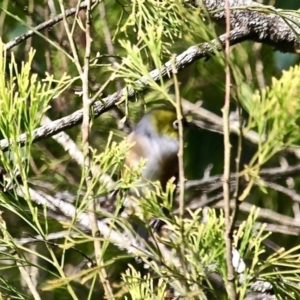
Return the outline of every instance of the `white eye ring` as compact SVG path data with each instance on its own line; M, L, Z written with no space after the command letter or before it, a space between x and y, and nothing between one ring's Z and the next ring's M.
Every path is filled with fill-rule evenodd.
M179 124L178 120L175 120L173 123L173 127L176 131L179 127Z

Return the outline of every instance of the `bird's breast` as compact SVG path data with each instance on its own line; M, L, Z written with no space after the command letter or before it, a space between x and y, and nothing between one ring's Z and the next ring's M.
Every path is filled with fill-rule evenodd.
M129 151L126 161L126 165L134 167L138 165L141 159L144 159L146 162L144 167L141 172L142 177L147 180L152 181L159 181L164 189L169 179L173 177L177 178L178 168L178 159L177 155L179 147L179 143L177 139L173 139L165 136L161 137L157 136L157 137L151 139L147 137L134 135L133 132L128 138L128 143L134 144Z

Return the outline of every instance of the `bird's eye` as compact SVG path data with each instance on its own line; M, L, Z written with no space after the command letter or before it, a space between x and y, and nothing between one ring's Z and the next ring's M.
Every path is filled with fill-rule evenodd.
M179 127L179 124L178 120L175 120L173 123L173 127L176 131Z

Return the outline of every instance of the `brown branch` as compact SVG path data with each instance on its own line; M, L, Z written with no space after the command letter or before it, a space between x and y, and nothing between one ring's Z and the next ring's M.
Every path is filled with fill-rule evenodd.
M75 219L78 225L84 229L91 230L91 226L90 219L88 213L82 212L78 212L77 208L73 204L68 202L63 199L54 197L45 193L41 191L37 191L29 188L30 199L37 204L42 205L46 207L50 210L55 212L55 217L57 214L61 214L67 218L73 220ZM109 224L110 220L106 219L103 220L98 220L97 223L102 236L121 249L126 249L127 253L132 253L136 256L142 255L147 250L141 249L135 245L136 243L129 231L123 234L113 230ZM21 185L16 192L20 197L24 197L24 189Z
M35 27L34 28L33 30L29 30L28 32L17 37L11 41L5 44L5 45L4 49L7 51L11 49L26 40L31 37L38 32L39 32L45 29L49 28L63 20L64 17L68 17L73 15L77 12L81 10L86 9L88 3L84 2L79 5L79 7L75 7L67 10L63 13L58 15L53 18L42 23ZM94 4L98 1L92 1L93 5Z
M214 113L204 108L199 106L199 104L194 104L189 102L188 100L182 99L183 109L189 114L193 114L193 123L199 127L209 131L215 132L223 135L223 122L221 117ZM230 133L237 134L235 135L240 136L242 131L243 139L248 141L254 144L258 144L260 140L264 140L266 138L263 136L261 136L256 132L252 130L240 130L246 128L246 126L241 128L244 125L239 122L233 121L235 122L230 122ZM298 158L300 158L300 151L299 147L290 146L281 151L284 152L291 153Z
M134 82L135 89L126 87L119 91L104 98L100 101L96 101L93 105L93 117L96 118L113 107L127 98L133 98L136 94L149 88L149 77L156 82L158 82L163 78L169 78L172 74L172 64L174 64L174 60L169 60L160 70L156 69L143 76L138 80ZM217 51L222 50L225 44L226 34L222 34L218 39L211 40L213 41L203 43L198 46L193 46L179 55L175 59L175 66L178 71L182 70L197 60L203 58L210 58ZM70 115L54 121L52 123L39 127L31 132L32 137L30 140L34 142L47 138L62 131L69 129L82 122L83 113L82 109L70 114ZM234 45L246 39L244 30L234 30L230 32L230 37L229 37L231 45ZM7 151L10 146L10 141L5 139L0 141L0 149L3 151ZM19 136L18 141L20 146L24 146L28 139L28 133L24 133Z
M285 187L276 183L272 182L271 182L264 180L264 185L267 187L277 191L284 194L288 196L294 201L300 203L300 196L294 189Z
M68 219L76 220L76 226L86 230L91 230L91 225L88 213L78 211L72 203L77 197L69 193L70 198L68 198L66 202L66 196L58 193L54 196L45 193L41 191L34 190L30 188L29 190L30 198L32 201L49 209L48 214L52 211L55 213L53 215L56 220L59 213L63 214ZM136 257L150 257L155 261L155 257L150 252L139 246L139 244L135 242L136 235L133 236L129 231L121 232L113 230L109 224L110 220L108 219L98 220L98 227L103 237L121 249L125 250L130 254ZM178 261L177 257L171 254L169 250L165 248L164 251L160 251L163 258L159 262L163 261L167 265L171 264L173 266L178 265ZM211 283L218 283L218 288L224 289L224 284L221 275L207 272L206 275ZM21 185L17 192L20 197L24 196L24 191ZM29 243L33 240L21 239L20 243ZM51 237L56 239L62 236L56 233ZM257 290L257 293L264 293L264 290ZM251 284L259 284L255 282ZM250 290L256 291L256 289L252 289ZM177 267L180 268L181 264Z
M238 0L230 1L231 13L231 25L230 44L233 45L241 42L245 40L254 40L259 42L273 45L277 49L283 51L297 52L300 47L300 43L298 39L299 27L297 23L299 19L296 12L283 15L282 11L277 10L273 7L260 5L252 1ZM224 48L226 36L225 34L208 43L203 43L198 46L193 46L176 57L176 69L180 71L197 60L203 58L207 58ZM75 126L82 122L82 109L70 115L63 118L59 119L48 125L39 127L32 132L33 142L43 139ZM136 93L135 89L125 87L120 91L113 94L95 103L94 106L95 118L111 108L118 102L122 101L126 95L130 98L134 97ZM196 7L205 5L207 10L215 21L224 23L225 17L224 1L220 0L190 1L190 3ZM154 81L158 81L163 77L170 77L172 74L172 64L170 60L164 66L160 73L157 69L152 71L146 76L135 82L139 92L144 91L149 87L148 80L149 75ZM33 35L35 31L39 31L52 26L63 19L63 14L52 19L37 26L34 31L31 30L25 34L6 44L6 49L10 49ZM6 140L0 140L0 150L5 151L9 150L10 142ZM27 141L27 132L18 137L20 146L24 146ZM77 8L73 8L64 12L66 17L76 13ZM77 9L86 9L86 3L82 3ZM278 15L280 12L284 19Z
M295 165L284 168L281 167L271 168L262 169L259 173L260 178L261 178L267 181L273 181L278 179L285 178L291 176L300 176L300 164ZM221 184L222 175L217 175L207 178L198 180L188 181L185 185L186 189L189 189L199 191L204 191L204 192L209 188L213 187L214 185L221 186L222 182ZM231 184L233 184L235 179L236 174L232 172L231 177Z
M228 38L226 38L225 43L225 96L224 105L222 109L224 138L223 140L224 146L224 168L222 182L223 180L223 199L224 197L223 205L225 216L225 241L226 249L225 253L226 257L227 274L226 279L226 290L229 298L233 300L237 299L237 296L235 284L235 272L232 260L233 242L232 227L230 204L230 167L231 148L230 139L229 119L230 105L230 87L231 83L230 72L230 42ZM226 29L227 37L229 37L230 27L231 27L230 20L229 0L225 0L226 20Z
M244 28L245 32L247 31L249 39L257 42L267 44L273 46L277 50L284 52L299 52L300 48L300 39L299 41L300 29L299 25L300 23L299 13L295 11L284 12L283 10L275 8L271 6L262 5L256 2L249 0L231 0L229 4L231 11L230 24L232 30ZM205 6L205 10L209 13L211 18L216 22L224 24L226 16L225 7L225 0L209 0L195 1L191 0L191 4L195 7L200 7Z

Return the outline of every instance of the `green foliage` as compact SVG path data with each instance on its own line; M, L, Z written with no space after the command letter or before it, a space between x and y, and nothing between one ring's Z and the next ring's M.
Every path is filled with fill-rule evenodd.
M224 296L224 292L220 287L216 288L217 284L212 278L213 274L220 274L220 280L226 282L227 278L225 252L225 243L224 238L225 222L223 214L218 215L215 210L189 212L189 217L183 220L176 218L167 224L167 233L160 241L165 247L160 246L161 252L156 253L149 257L142 257L144 263L148 265L154 272L155 276L143 275L130 265L123 277L124 282L133 300L144 299L150 299L148 295L152 295L153 299L161 299L161 295L172 290L177 291L179 297L187 299L228 299ZM253 209L251 213L234 234L235 243L241 258L246 262L246 268L241 268L236 278L236 282L240 299L244 299L250 285L258 281L268 283L273 286L278 299L286 297L297 299L300 295L300 288L298 284L300 278L297 271L300 267L299 262L298 246L287 251L283 249L275 254L266 256L264 242L271 234L264 233L265 227L257 231L252 229L260 211ZM285 270L279 271L283 266ZM294 288L292 294L290 288Z
M149 299L161 299L165 297L165 294L167 285L167 281L161 278L157 280L159 282L154 283L149 274L141 277L141 273L135 270L133 266L129 265L126 273L122 275L122 277L130 294L132 300L136 300ZM129 299L126 296L125 299Z
M76 164L67 152L75 149L58 146L57 142L49 139L33 145L34 130L38 128L45 114L56 120L82 108L81 99L74 92L82 84L69 42L76 44L80 64L84 59L86 42L84 27L85 17L83 11L68 19L73 36L67 37L59 24L20 45L8 56L0 44L0 126L1 138L10 139L10 153L0 153L1 168L0 208L3 213L0 223L0 298L23 299L32 298L22 268L27 269L28 278L36 279L35 287L43 299L99 299L104 297L103 282L99 280L99 272L105 269L116 299L160 299L173 296L184 299L228 299L224 286L214 281L214 275L227 284L227 262L225 258L225 220L221 210L199 209L203 194L209 193L212 185L197 190L193 202L187 197L186 205L192 205L197 210L187 209L183 218L176 214L177 201L174 182L170 181L165 192L158 182L147 182L149 190L141 192L146 185L139 175L145 161L132 170L124 168L124 160L131 145L119 141L126 134L120 129L125 120L138 120L145 107L165 101L174 104L174 98L185 97L193 104L203 98L203 107L219 114L224 99L224 53L218 53L208 61L196 63L180 73L158 82L151 79L148 72L157 67L159 71L167 60L175 70L174 54L178 54L190 47L217 37L221 28L216 26L204 10L192 8L186 1L147 1L135 0L131 2L111 1L101 3L106 10L107 20L98 4L92 14L92 46L90 58L91 68L89 74L90 99L95 100L102 94L109 94L124 86L141 91L145 82L148 87L148 94L137 93L136 103L119 103L112 114L108 113L92 122L90 136L90 168L83 168L80 128L72 128L67 132L81 155ZM242 150L241 169L237 171L250 182L239 199L250 197L253 203L263 206L268 199L279 199L276 208L285 216L291 214L292 206L282 194L258 195L253 187L258 184L268 193L258 173L266 164L274 167L285 149L299 144L299 66L291 68L276 80L276 56L270 55L271 49L265 46L258 50L248 41L232 49L230 61L234 88L232 106L240 102L247 114L247 132L251 130L258 134L257 146L240 148L236 140L232 141L233 150ZM246 266L234 275L239 299L244 299L254 283L261 281L272 286L278 299L300 299L299 282L299 245L299 238L280 235L279 242L282 247L286 241L287 248L270 255L264 245L265 240L277 238L267 232L266 224L257 229L255 225L260 211L253 208L241 223L233 233L234 245ZM186 177L202 178L209 163L214 165L212 172L217 174L223 171L223 158L222 137L214 133L194 130L188 139ZM26 29L30 29L50 14L42 0L28 1L28 12L20 1L4 1L0 17L0 31L7 42ZM103 236L91 238L88 217L92 201L97 202L96 212L98 220L106 219ZM126 221L120 214L121 207L133 191L134 211ZM153 243L148 245L136 234L132 220L143 226ZM149 224L154 217L167 223L162 235L153 233ZM86 262L93 263L95 259L94 243L101 242L102 265L87 267ZM28 142L22 149L19 144L20 134L26 135ZM51 14L58 10L60 1L52 1ZM162 206L176 212L166 216L162 210ZM300 187L295 178L295 192ZM288 162L295 161L294 157L287 157Z
M299 127L300 123L300 115L299 96L300 86L296 78L300 77L300 70L299 66L294 66L288 71L284 71L280 79L273 78L272 83L272 87L268 87L264 90L255 93L251 101L247 102L246 109L249 113L248 130L255 129L259 135L258 150L256 154L250 162L250 166L262 165L278 152L289 146L298 145L300 140Z
M0 104L1 108L0 129L1 135L11 142L10 151L7 156L4 152L0 152L2 173L5 180L1 182L0 203L2 208L12 213L15 217L22 219L25 228L43 236L48 233L47 224L47 212L45 209L43 218L39 218L39 214L37 208L31 202L28 181L28 169L31 156L32 137L34 137L33 130L38 127L45 113L49 108L50 101L59 96L73 81L70 77L65 75L59 80L55 80L52 75L47 75L44 80L38 80L36 74L32 73L31 66L34 55L34 51L30 50L28 61L22 63L21 68L17 65L13 54L8 63L2 42L0 48L1 55L0 60ZM40 257L42 260L49 261L46 257L28 248L17 245L7 229L5 221L1 218L1 232L3 236L1 247L2 260L13 259L18 265L27 265L28 263L25 257L12 254L19 247L20 251ZM12 286L8 286L6 281L2 279L1 289L8 295L12 294L23 299L22 293ZM23 149L19 144L19 137L25 130L28 142ZM16 269L17 265L14 263L10 265L4 265L0 268L4 271ZM13 186L17 187L8 193L6 192Z
M20 68L16 62L13 53L9 62L7 62L3 45L1 42L0 47L0 52L4 54L0 58L0 112L1 116L0 121L0 131L2 137L10 141L11 149L9 155L2 153L0 154L2 165L9 173L11 178L15 178L14 169L10 168L13 164L18 169L23 180L27 181L27 175L23 172L28 168L24 168L24 161L29 161L30 157L30 153L31 141L34 136L33 130L39 126L45 113L49 108L50 101L60 96L64 90L70 86L73 80L69 76L65 75L59 80L55 80L52 75L47 74L45 79L39 80L37 74L32 74L31 69L31 65L33 61L34 51L30 50L27 62L23 62ZM28 142L24 148L19 147L19 136L25 131Z
M131 9L131 13L122 27L121 30L126 32L128 37L129 30L133 28L136 32L138 41L146 42L147 34L153 32L153 34L157 33L159 38L165 37L174 42L174 37L181 37L183 24L188 21L186 11L180 2L172 0L167 2L154 0L148 1L135 0L132 4ZM157 39L154 44L161 44L160 39Z
M300 74L299 66L294 66L288 71L284 71L280 79L272 78L272 86L260 91L256 91L251 101L244 101L243 104L249 115L248 123L246 132L254 129L258 133L257 150L244 170L244 174L249 182L249 184L240 199L244 199L249 193L255 181L259 180L258 174L262 166L281 151L291 146L298 146L300 141L299 125L300 119L299 96L300 87L296 79ZM259 185L265 191L263 182Z

